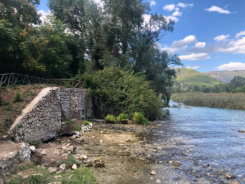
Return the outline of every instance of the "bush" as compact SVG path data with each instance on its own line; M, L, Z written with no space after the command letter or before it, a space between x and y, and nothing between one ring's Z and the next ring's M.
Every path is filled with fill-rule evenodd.
M14 104L15 102L19 102L23 101L23 98L19 92L18 90L14 98Z
M77 160L71 155L69 155L69 157L65 160L60 161L59 164L59 165L64 164L66 164L67 169L68 168L72 168L72 165L75 164L79 164Z
M90 88L90 92L93 99L93 103L94 111L95 115L99 118L104 118L108 114L113 114L117 115L122 112L124 112L132 116L134 112L142 112L147 118L152 120L158 118L161 114L161 100L157 96L155 92L150 88L150 83L145 81L145 76L137 74L133 74L133 72L127 71L114 67L107 67L101 70L94 73L86 74L79 78L85 81L85 87ZM77 75L77 80L79 77Z
M142 113L136 112L135 112L133 116L133 121L137 122L136 123L145 125L149 122L148 121Z
M87 168L82 167L78 168L78 169L74 171L72 175L68 175L68 177L66 177L62 180L62 184L95 184L95 179L93 174L92 171ZM72 177L69 177L70 176Z
M122 113L117 117L117 121L120 123L127 124L129 119L129 115L124 113Z
M88 126L91 122L89 121L84 121L84 125Z
M115 121L117 121L115 116L110 114L108 115L107 115L105 119L106 120L106 124L107 123L113 124L117 122Z
M29 184L40 184L49 183L49 181L47 177L42 175L32 175L28 177L24 183Z

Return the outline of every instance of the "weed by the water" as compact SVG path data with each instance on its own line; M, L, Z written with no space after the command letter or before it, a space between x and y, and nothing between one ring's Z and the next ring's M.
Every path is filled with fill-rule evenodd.
M113 124L116 123L116 117L114 115L110 114L108 115L107 115L105 119L106 120L106 124L107 123Z
M145 125L149 122L148 121L143 114L139 112L135 112L133 116L133 121L139 124L141 124Z
M129 115L124 113L122 113L117 117L117 121L120 123L127 124L129 119Z

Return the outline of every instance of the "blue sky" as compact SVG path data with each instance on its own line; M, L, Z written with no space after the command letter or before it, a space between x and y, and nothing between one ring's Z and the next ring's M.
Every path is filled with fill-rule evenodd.
M171 19L175 20L174 31L163 33L159 42L160 48L169 52L178 54L184 66L203 72L218 70L245 70L245 10L244 12L245 4L245 0L154 0L145 0L151 3L151 13L156 13L161 14L167 17L167 19ZM41 0L41 5L37 8L48 13L47 0ZM101 0L96 0L94 1L98 2Z

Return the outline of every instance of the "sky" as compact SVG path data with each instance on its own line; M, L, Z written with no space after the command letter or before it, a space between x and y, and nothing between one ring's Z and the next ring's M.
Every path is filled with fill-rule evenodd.
M157 13L165 16L167 20L175 20L174 31L172 32L165 32L160 35L159 45L160 49L167 51L170 53L178 55L182 62L184 67L190 68L201 72L230 70L245 70L245 13L244 9L245 5L245 0L144 0L151 4L151 11L148 13ZM47 0L42 0L38 9L44 16L49 10ZM99 4L100 0L93 0Z

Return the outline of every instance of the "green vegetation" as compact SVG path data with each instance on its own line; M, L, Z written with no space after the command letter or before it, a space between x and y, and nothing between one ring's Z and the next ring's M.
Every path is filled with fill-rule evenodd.
M28 143L31 145L37 147L40 143L41 142L33 140Z
M70 170L65 173L50 173L47 169L43 168L37 167L31 162L23 166L20 166L17 171L31 170L31 173L35 173L27 177L28 178L24 178L21 176L17 176L13 178L8 181L8 184L46 184L56 182L60 182L63 184L94 184L96 183L95 178L92 171L91 170L87 168L81 167L75 170ZM61 176L60 180L56 178L57 175Z
M67 125L72 125L73 123L73 121L72 120L68 120L64 123Z
M18 90L14 98L14 103L18 102L22 102L24 100L22 95L21 95L19 91Z
M116 117L114 115L110 114L108 115L107 115L105 119L106 120L106 124L107 123L113 124L117 122Z
M191 69L183 68L179 68L181 69L176 69L176 73L177 77L173 88L173 92L191 91L195 90L196 91L205 91L207 87L208 88L211 88L216 86L222 84L222 83L213 78L206 75L200 72Z
M72 168L72 165L75 164L79 164L77 160L71 155L69 155L68 158L59 162L59 165L64 164L66 164L67 169L68 168Z
M173 94L172 99L177 102L181 102L188 105L199 106L204 106L220 108L234 109L238 109L245 110L245 93L208 93L194 92L191 92L187 93L179 93Z
M71 174L70 173L66 174L67 175L63 178L62 183L63 184L94 184L96 183L95 180L93 173L87 168L79 167L81 168L79 168L72 173L72 177ZM70 175L71 177L69 177Z
M130 118L128 114L122 113L118 116L117 117L117 122L124 124L127 124Z
M157 48L156 44L159 40L159 35L164 31L173 31L174 22L166 20L164 16L157 14L151 14L149 22L145 22L142 16L150 13L150 5L140 0L121 1L121 0L105 0L103 11L94 1L82 0L49 0L49 6L53 15L48 17L48 21L41 24L36 8L40 2L39 0L13 0L9 1L0 2L0 10L1 14L0 25L0 73L16 72L40 77L55 78L71 78L77 76L78 79L86 80L86 87L90 88L94 98L95 105L97 112L96 116L104 116L110 113L117 115L122 111L131 115L134 111L141 111L147 118L152 119L157 118L160 108L159 101L163 100L164 105L168 104L175 75L175 71L172 67L181 64L177 56L170 54ZM90 76L92 79L92 83L83 78L78 76ZM109 90L117 93L113 97L109 96ZM98 88L106 83L105 92ZM129 87L133 88L133 94L129 96ZM129 105L129 111L124 111L126 105ZM111 108L107 109L109 103L112 103ZM20 101L20 96L15 99ZM100 95L96 99L95 94ZM118 106L114 103L120 103ZM108 76L105 72L109 72ZM119 94L119 90L123 91ZM154 26L157 25L158 29Z
M161 102L156 93L152 89L149 82L146 82L144 76L138 74L136 75L132 72L127 71L120 69L116 67L106 67L104 69L91 74L88 74L83 77L86 82L86 86L90 89L93 100L94 110L96 116L103 118L108 114L119 115L122 111L132 116L134 112L142 112L148 119L152 120L158 118L161 114Z
M88 126L91 122L86 120L82 123L84 123L84 125Z
M136 112L135 112L133 116L133 121L139 124L141 124L146 125L148 122L147 118L145 118L145 117L142 113Z

